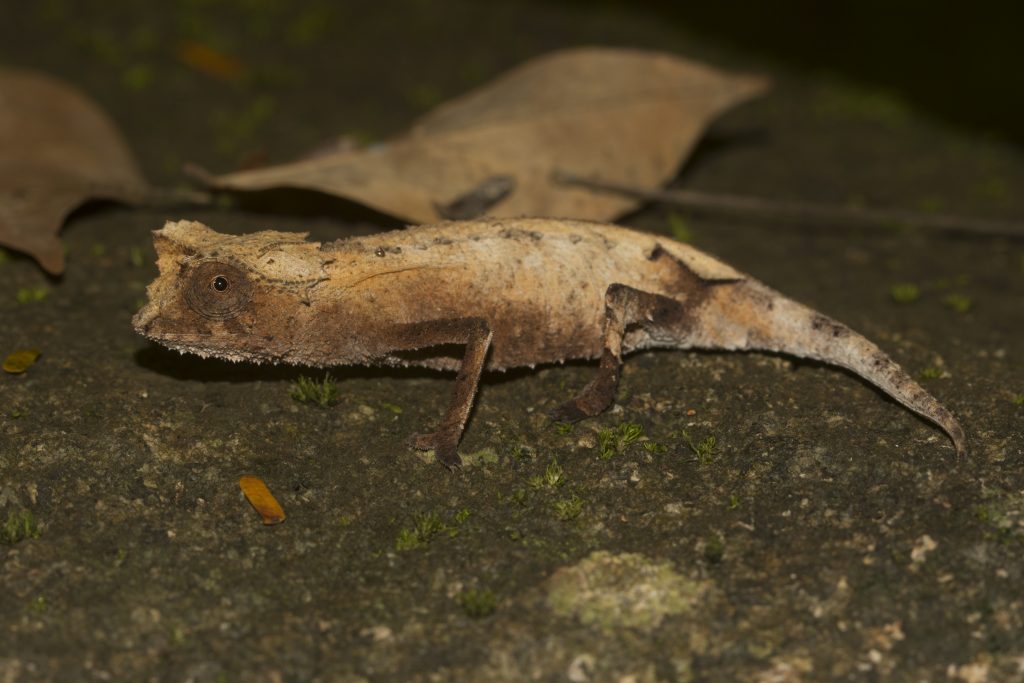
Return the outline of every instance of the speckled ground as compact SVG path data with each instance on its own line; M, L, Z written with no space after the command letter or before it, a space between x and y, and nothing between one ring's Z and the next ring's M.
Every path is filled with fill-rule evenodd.
M0 681L67 680L290 681L567 679L573 681L1024 680L1024 445L1024 318L1024 243L933 235L907 225L863 232L685 217L694 244L874 338L963 420L971 455L959 463L943 435L846 372L758 354L648 353L629 358L615 409L568 431L549 424L539 409L568 398L593 370L578 364L487 378L461 449L471 465L454 475L408 450L406 436L439 417L452 378L419 371L337 370L339 401L323 410L289 397L300 370L238 366L180 356L145 343L128 324L155 272L148 232L168 218L192 217L231 232L271 226L335 238L380 227L343 205L304 195L242 206L181 211L95 207L78 214L65 230L69 265L65 278L50 281L28 260L10 255L0 264L0 354L29 345L44 355L25 375L0 377L0 668ZM686 187L843 204L859 202L1007 218L1024 218L1024 155L934 124L885 95L792 74L699 44L644 14L505 3L377 3L357 11L323 3L169 3L161 10L112 1L83 12L77 3L53 1L6 9L0 28L0 62L40 67L82 85L119 120L152 180L174 184L183 160L225 170L258 153L279 160L343 131L382 138L440 99L456 94L529 55L571 43L611 43L666 48L736 67L773 71L778 89L718 122L678 182ZM238 55L247 73L238 83L219 83L174 61L175 44L188 38ZM266 528L238 492L243 474L262 476L284 505L288 521ZM669 212L652 207L624 221L645 230L671 232ZM900 304L892 288L916 284L918 298ZM40 301L18 303L21 290L46 292Z

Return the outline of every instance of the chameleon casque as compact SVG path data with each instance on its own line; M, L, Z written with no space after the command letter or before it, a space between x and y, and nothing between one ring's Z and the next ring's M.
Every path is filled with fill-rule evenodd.
M457 450L482 372L579 359L601 359L596 376L574 398L550 412L557 420L574 421L599 414L613 402L624 352L646 348L760 350L814 359L847 368L944 430L962 455L966 438L955 417L874 344L842 324L793 301L701 251L665 237L597 223L546 219L482 219L421 226L327 243L307 242L305 234L266 231L240 236L222 235L195 221L169 222L154 234L160 275L148 288L149 301L132 320L138 333L176 350L232 360L325 366L346 365L414 365L457 372L452 398L437 430L413 437L414 447L434 450L438 460L450 468L460 465Z

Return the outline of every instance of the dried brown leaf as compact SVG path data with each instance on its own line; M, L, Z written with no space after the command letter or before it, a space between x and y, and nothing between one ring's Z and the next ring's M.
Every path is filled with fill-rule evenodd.
M111 120L93 101L68 84L40 73L20 69L0 68L0 245L27 253L51 274L60 274L64 268L63 250L57 235L67 215L90 198L133 202L145 193L146 185L129 148Z
M343 197L413 222L432 222L444 217L445 209L499 177L509 177L514 188L487 210L491 216L543 215L608 221L638 206L637 199L610 194L602 195L551 181L555 170L646 186L659 186L675 175L706 126L724 110L767 90L767 79L726 73L670 54L629 49L581 48L556 52L525 63L488 84L443 105L420 119L407 133L381 146L327 153L281 165L206 178L211 187L234 190L260 190L282 187L309 189Z
M261 516L264 525L274 525L285 521L285 514L281 506L262 479L248 475L240 478L239 483L241 489L249 502Z

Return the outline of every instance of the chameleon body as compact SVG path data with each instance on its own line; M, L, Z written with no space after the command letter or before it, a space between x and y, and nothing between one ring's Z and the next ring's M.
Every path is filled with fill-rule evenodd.
M761 350L814 359L850 369L911 410L942 427L962 455L965 435L955 418L874 344L845 326L790 299L693 247L663 237L605 224L551 219L485 219L442 223L323 243L306 241L306 234L266 231L240 236L223 235L193 221L170 222L154 234L160 275L148 288L149 303L133 318L137 332L179 351L240 361L288 363L321 367L340 365L416 365L458 372L450 404L436 431L414 437L414 447L434 450L439 460L450 468L459 465L458 446L482 372L579 359L600 359L597 375L577 396L551 412L556 419L572 421L599 414L613 402L624 353L645 348Z

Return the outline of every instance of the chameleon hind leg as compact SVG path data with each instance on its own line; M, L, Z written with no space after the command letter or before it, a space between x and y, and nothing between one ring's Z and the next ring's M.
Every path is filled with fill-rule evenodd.
M675 323L686 319L686 304L672 298L640 290L621 284L611 284L606 291L603 336L604 344L597 375L571 400L549 411L549 416L558 421L573 422L597 415L609 407L614 399L621 372L623 339L629 327L639 325L653 331L673 328Z

